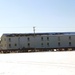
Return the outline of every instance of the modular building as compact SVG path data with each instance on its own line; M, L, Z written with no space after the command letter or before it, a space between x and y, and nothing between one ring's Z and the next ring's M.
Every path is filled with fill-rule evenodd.
M36 34L32 33L24 33L26 34L19 33L21 34L17 33L19 34L15 33L14 35L14 33L10 34L3 34L1 38L1 50L35 50L33 49L38 50L53 50L54 49L59 50L74 49L75 49L75 32L59 32L55 33L34 33Z

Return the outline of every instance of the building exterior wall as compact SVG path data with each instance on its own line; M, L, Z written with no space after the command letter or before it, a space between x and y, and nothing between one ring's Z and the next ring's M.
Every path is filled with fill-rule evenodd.
M1 39L1 49L7 49L7 37L6 36L2 36Z
M21 49L25 48L23 49L28 48L64 48L71 47L75 47L75 35L36 35L34 38L34 35L22 36L10 36L12 37L8 36L2 35L1 40L1 49Z
M19 47L18 41L18 37L7 37L7 49L18 49Z

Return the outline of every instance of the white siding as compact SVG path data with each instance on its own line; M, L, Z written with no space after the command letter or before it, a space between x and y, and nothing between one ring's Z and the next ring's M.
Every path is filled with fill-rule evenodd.
M7 49L18 49L19 48L18 41L18 37L11 37L7 37ZM9 46L10 43L11 46ZM8 39L10 38L10 40ZM16 43L16 47L15 45Z
M0 38L2 39L1 43L2 47L0 48L5 49L16 49L29 48L56 48L69 47L75 47L75 35L37 35L34 37L33 35L23 36L18 36L8 37L4 35ZM71 39L68 38L71 37ZM9 40L10 37L11 40ZM71 45L68 44L71 43ZM29 41L28 39L29 37ZM29 47L28 45L29 43ZM11 48L10 46L11 44Z

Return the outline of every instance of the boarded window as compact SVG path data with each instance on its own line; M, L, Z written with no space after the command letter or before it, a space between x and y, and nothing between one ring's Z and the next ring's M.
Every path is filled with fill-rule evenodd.
M29 42L30 40L29 36L28 38L27 38Z
M58 41L60 41L60 37L58 37Z
M11 42L11 38L9 38L9 42Z
M60 42L58 42L58 46L60 46Z
M69 46L71 46L71 42L69 42Z
M69 40L71 40L71 36L69 36Z
M49 43L47 43L47 46L49 46Z
M14 45L17 46L17 44Z
M41 43L42 48L43 47L43 43Z
M30 43L28 43L28 47L30 47Z
M49 41L49 37L47 37L47 41Z
M43 41L43 37L41 37L42 42Z
M10 49L11 48L11 44L9 44Z

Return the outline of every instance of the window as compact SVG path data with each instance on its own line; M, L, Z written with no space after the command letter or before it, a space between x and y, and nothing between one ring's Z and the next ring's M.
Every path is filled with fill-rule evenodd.
M71 46L71 42L69 42L69 46Z
M14 45L17 46L17 44Z
M48 42L49 41L49 37L47 37Z
M58 42L58 46L60 46L60 42Z
M9 44L10 49L11 48L11 44Z
M11 42L11 38L9 38L9 42Z
M69 36L69 40L71 40L71 36Z
M41 43L42 48L43 47L43 43Z
M30 43L28 43L28 47L30 47Z
M41 37L42 42L43 41L43 37Z
M49 46L49 43L47 43L47 46Z
M58 37L58 41L60 41L60 37Z
M27 38L29 42L30 40L29 36L28 38Z

